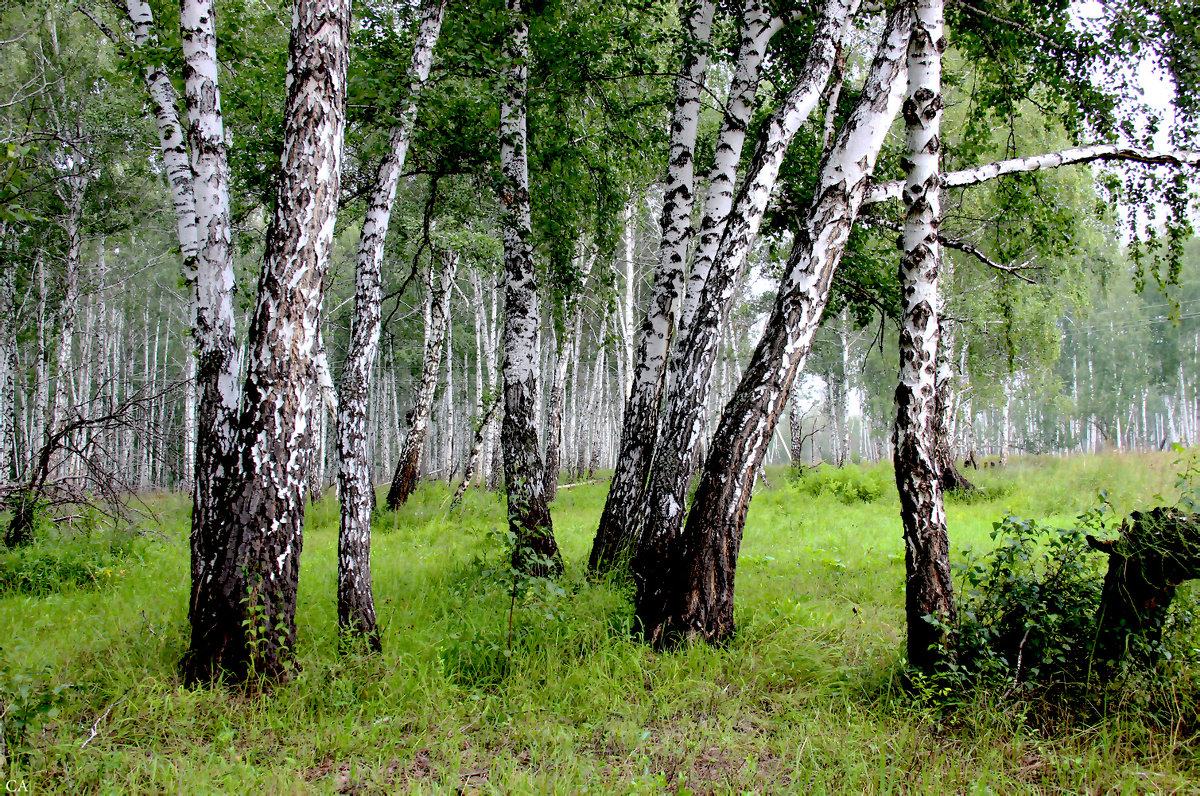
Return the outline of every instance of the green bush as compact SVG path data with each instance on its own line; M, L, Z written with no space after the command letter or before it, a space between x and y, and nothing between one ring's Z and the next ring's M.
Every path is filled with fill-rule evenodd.
M28 546L0 552L0 594L16 593L37 596L42 596L73 587L98 588L127 573L130 565L129 557L133 551L132 540L125 538L77 538L40 539Z
M995 524L992 536L998 544L988 555L968 554L964 563L959 565L961 603L957 636L959 666L966 672L981 678L1017 681L1086 680L1095 628L1095 617L1102 589L1104 557L1091 550L1086 542L1087 531L1092 530L1098 513L1085 513L1077 526L1064 529L1048 527L1010 514Z
M827 496L833 497L846 504L862 502L874 502L883 496L890 482L882 468L864 469L855 465L847 465L840 468L822 467L792 471L791 479L798 489L815 497Z
M1092 679L1096 664L1097 619L1109 558L1089 546L1088 535L1105 536L1105 519L1113 514L1105 491L1100 492L1098 505L1080 514L1074 527L1057 529L1009 514L995 524L992 536L998 544L991 552L981 556L967 551L965 563L959 564L960 611L956 639L959 673L971 678L1026 683L1083 683ZM1193 621L1194 608L1185 597L1174 602L1166 631L1152 655L1126 657L1126 666L1133 660L1170 659L1194 653ZM1132 643L1143 648L1148 639L1135 638Z

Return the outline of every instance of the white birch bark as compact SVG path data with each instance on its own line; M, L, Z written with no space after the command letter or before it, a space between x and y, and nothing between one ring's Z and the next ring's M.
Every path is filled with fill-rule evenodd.
M646 527L658 538L651 546L678 535L684 518L684 503L696 445L703 427L701 411L708 394L718 338L737 284L736 277L742 269L753 245L787 149L802 122L812 113L831 72L845 19L854 12L857 0L825 0L800 80L768 123L722 235L718 253L697 304L696 314L678 341L668 367L667 383L670 387L646 493Z
M631 377L631 389L623 416L620 451L589 560L590 573L609 572L624 558L640 524L641 496L654 445L669 350L684 283L686 256L690 236L694 183L694 152L699 118L701 93L707 69L707 43L710 37L715 6L714 0L680 0L680 14L684 35L683 61L675 85L675 103L671 123L658 260L649 306L643 320Z
M454 252L440 252L437 256L438 263L431 263L428 280L429 316L426 328L426 344L421 374L415 394L408 431L401 449L397 466L387 498L387 507L393 511L403 505L418 485L422 451L427 436L449 323L449 312L453 283L460 256Z
M176 105L178 97L166 68L160 64L151 64L144 69L143 78L156 123L161 155L175 213L177 237L185 264L185 278L190 283L195 277L192 263L197 254L197 231L191 166L183 126L179 120ZM140 49L157 46L152 9L146 0L124 0L135 46Z
M941 187L952 188L978 184L1010 174L1030 172L1092 162L1120 161L1177 167L1200 165L1200 153L1181 150L1162 151L1114 145L1096 145L1031 156L1003 160L968 169L942 174ZM901 197L905 183L901 181L890 181L874 187L864 204L871 204Z
M503 47L505 66L499 130L501 227L504 245L504 311L503 352L504 413L502 431L509 524L515 542L514 567L534 574L553 575L561 571L561 557L552 530L552 522L546 499L536 419L540 357L537 348L539 313L536 271L529 239L532 231L528 168L527 93L529 50L529 24L526 0L506 0L506 8L511 16Z
M716 258L726 220L734 204L737 172L748 127L753 114L761 66L771 39L782 26L783 19L772 15L769 5L765 0L747 0L743 9L739 45L735 67L715 148L713 164L708 175L708 188L696 247L681 314L680 329L690 328L701 293Z
M903 107L906 124L907 176L903 198L907 210L903 235L904 254L899 267L901 294L900 368L896 397L897 416L894 434L895 477L899 494L906 549L906 612L908 660L916 668L931 669L947 658L946 631L956 619L940 470L936 456L938 346L940 335L938 282L941 254L937 236L941 218L940 182L941 121L942 117L941 60L945 46L942 0L918 0L914 7L913 29L908 48L908 93Z
M904 57L909 37L910 11L904 6L892 13L859 100L839 132L832 150L822 161L812 204L798 232L767 326L717 427L683 534L648 524L635 560L636 611L647 639L660 648L694 638L720 642L733 632L733 576L752 487L795 378L802 369L826 303L834 271L838 265L885 136L899 108L906 69ZM663 495L681 503L682 492ZM698 421L686 432L695 435Z
M235 293L229 208L227 153L220 100L213 0L180 0L180 22L184 63L183 72L195 237L190 232L182 183L172 193L185 215L176 219L185 256L184 275L193 280L194 325L199 401L196 428L191 547L193 650L203 649L206 642L196 637L197 632L207 633L207 623L197 617L197 600L206 589L213 588L214 570L226 544L217 507L224 496L235 466L240 364L235 332ZM162 126L170 123L164 106L159 136L172 142L172 164L178 169L175 134Z
M379 642L370 578L370 518L375 504L367 436L368 405L381 328L382 262L385 240L417 113L419 96L430 72L435 45L439 37L446 3L432 0L424 6L408 71L409 89L408 102L389 137L390 149L379 166L360 237L355 274L355 304L351 320L350 341L338 383L337 438L339 500L340 504L338 598L339 626L346 632L363 636L375 648Z
M284 677L291 671L295 645L295 612L308 470L312 462L314 425L321 398L316 359L323 290L336 219L341 172L350 27L350 0L295 0L292 13L281 164L274 209L267 232L263 270L249 333L243 407L237 424L240 434L239 466L222 511L223 526L211 577L202 581L192 615L193 631L187 678L208 680L223 670L240 680L254 671L269 678ZM198 184L197 213L203 217Z

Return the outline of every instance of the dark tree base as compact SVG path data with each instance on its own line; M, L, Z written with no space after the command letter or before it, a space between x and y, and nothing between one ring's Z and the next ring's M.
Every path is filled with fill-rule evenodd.
M1129 650L1131 638L1140 637L1145 641L1143 649L1150 663L1157 659L1162 633L1177 586L1187 580L1200 578L1200 516L1165 507L1145 512L1133 512L1122 525L1120 538L1112 541L1100 541L1089 535L1088 544L1110 557L1096 620L1097 631L1094 659L1097 673L1102 680L1110 679Z

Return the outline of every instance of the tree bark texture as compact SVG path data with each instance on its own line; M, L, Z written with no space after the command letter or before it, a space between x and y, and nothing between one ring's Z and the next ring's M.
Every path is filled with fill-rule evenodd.
M152 106L158 134L161 155L176 218L177 237L185 265L185 280L190 284L195 280L194 259L197 255L197 227L191 164L184 129L177 112L177 93L171 81L168 70L161 64L155 63L146 67L143 73L143 81ZM152 9L147 0L124 0L135 46L141 50L158 46ZM219 111L219 100L215 105Z
M659 565L660 556L676 544L684 518L687 487L692 474L696 446L703 430L702 410L707 398L720 336L737 283L737 277L749 255L788 147L802 122L811 114L829 77L846 16L854 12L855 0L827 0L821 11L800 80L768 122L737 199L725 225L718 252L700 298L691 326L683 329L668 366L669 391L646 490L645 532L639 543L634 566L634 578L640 590Z
M528 168L526 103L529 53L528 9L525 0L505 0L511 18L503 47L506 65L499 135L501 169L500 203L504 256L504 316L502 376L504 392L504 413L501 432L510 532L514 541L513 565L520 570L534 575L553 576L561 572L562 560L554 535L544 485L544 474L536 423L540 358L538 348L539 314L536 271L529 239L532 231Z
M755 109L755 100L761 66L771 39L782 26L782 19L772 16L768 3L763 0L748 0L743 8L739 44L735 67L715 148L713 164L708 175L708 186L695 253L693 257L681 314L680 329L690 328L704 286L718 252L722 232L735 198L737 172L748 127Z
M410 63L408 102L389 137L389 149L379 166L360 237L355 274L355 304L351 321L350 340L338 384L337 439L340 514L338 560L338 623L343 632L364 638L373 649L381 648L372 593L370 563L371 517L375 504L368 447L368 406L371 389L371 374L377 355L381 329L382 265L384 246L397 190L412 135L420 92L428 77L446 6L445 2L431 0L424 6Z
M635 562L636 612L644 637L658 649L700 639L719 644L734 632L733 601L737 554L755 479L797 375L802 370L827 301L831 283L887 131L900 107L910 15L903 7L892 14L858 102L838 134L835 145L822 161L814 200L797 235L767 326L714 433L693 504L681 535L644 534Z
M180 20L184 61L184 96L188 120L188 140L194 219L190 236L186 217L177 223L193 256L184 260L184 274L193 284L194 330L197 363L196 386L199 396L196 429L191 545L191 597L189 612L193 627L193 651L203 648L203 637L196 638L197 627L206 635L202 604L214 590L220 589L214 567L229 542L217 509L237 465L235 443L240 392L238 382L239 361L235 334L234 303L235 294L230 229L227 156L219 93L214 12L212 0L181 0Z
M1088 544L1109 556L1108 565L1096 618L1096 641L1093 653L1097 674L1104 680L1110 680L1129 651L1131 637L1140 636L1146 642L1143 650L1152 661L1157 657L1159 644L1177 586L1185 581L1200 578L1200 515L1188 514L1174 508L1159 508L1144 512L1133 512L1122 525L1120 538L1112 541L1099 541L1089 535Z
M943 493L951 490L970 491L975 489L974 484L965 477L957 466L954 456L953 428L955 367L951 357L954 351L953 338L946 325L939 320L939 339L933 434L933 458L938 472ZM944 292L939 287L939 318L944 315ZM943 258L939 284L944 284L947 280L946 262Z
M694 154L702 90L707 69L707 44L711 33L715 4L712 0L682 1L680 11L685 32L683 61L675 85L675 104L672 117L658 261L649 306L642 322L622 424L621 439L616 464L589 559L588 570L593 576L611 573L623 567L641 526L644 488L657 435L659 411L663 391L667 360L684 283L687 248L690 237L694 182Z
M907 650L910 666L929 671L946 662L951 654L948 629L956 622L947 528L940 474L935 456L939 322L938 276L941 254L937 236L941 217L940 192L941 57L945 47L942 0L918 0L914 7L914 24L908 48L908 90L903 109L906 124L907 180L902 197L907 209L903 237L904 253L898 270L901 289L900 368L895 398L897 415L894 434L894 459L905 545Z
M441 267L438 271L431 265L428 282L430 297L430 310L422 370L410 416L411 420L387 497L387 507L392 511L403 505L419 484L421 456L432 411L449 320L450 300L459 257L458 253L442 252L438 254Z
M250 327L243 407L238 423L240 464L223 507L220 541L193 598L191 646L187 668L188 680L212 679L223 673L240 680L255 672L270 678L285 676L294 665L295 612L307 477L313 451L313 429L321 398L316 355L324 280L335 226L342 157L350 17L350 0L296 0L293 6L281 165L275 207L266 236L266 249L256 305Z

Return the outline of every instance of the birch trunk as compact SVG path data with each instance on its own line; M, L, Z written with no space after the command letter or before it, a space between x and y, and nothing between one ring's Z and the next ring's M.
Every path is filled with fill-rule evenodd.
M709 184L702 216L696 251L692 261L681 317L680 329L687 329L691 326L702 291L716 259L725 223L734 204L737 172L748 126L753 115L760 71L770 40L782 26L782 18L772 16L768 3L763 0L747 0L742 12L742 22L736 64L714 153L714 161L709 173Z
M941 218L939 177L940 135L943 101L941 91L941 59L945 46L942 0L918 0L914 8L913 29L908 48L908 94L903 107L907 133L908 173L903 197L907 211L903 237L904 253L899 269L901 292L900 368L896 397L897 416L894 435L895 472L906 551L906 601L907 648L909 664L919 669L931 670L951 659L948 631L956 622L947 528L936 448L939 409L937 397L938 349L940 331L938 282L941 254L937 236Z
M0 247L3 251L5 262L0 262L0 495L6 494L10 484L17 479L16 412L17 376L19 366L17 340L15 325L16 307L16 270L7 259L7 225L0 221Z
M536 414L538 398L539 354L537 343L539 320L537 277L529 238L532 232L528 168L526 103L529 54L529 24L526 0L506 0L506 7L512 17L503 47L506 62L499 134L501 170L501 227L504 245L504 327L502 376L504 385L504 414L501 433L510 531L514 540L513 563L518 570L549 577L562 571L561 555L555 540L544 487L544 469L540 455Z
M268 230L258 297L250 326L243 408L239 418L240 468L229 488L216 554L194 600L192 646L186 671L190 680L211 679L223 672L240 681L254 672L270 678L284 677L294 669L295 614L307 474L311 461L313 424L321 398L316 354L322 296L335 223L340 182L350 22L350 0L296 0L293 7L281 166L274 211Z
M680 14L684 31L683 61L675 85L675 103L671 125L658 261L649 307L642 322L631 378L631 391L624 410L619 454L588 564L589 574L602 575L623 567L641 524L642 496L656 437L668 354L684 283L687 247L690 237L694 182L694 152L700 109L700 99L707 68L707 49L715 7L714 0L681 0Z
M217 568L230 542L217 507L224 498L237 463L236 440L239 366L234 313L235 294L229 211L227 154L219 92L214 12L212 0L181 0L180 19L184 64L184 97L187 110L191 184L194 212L194 245L187 230L189 219L176 216L185 257L184 275L193 282L194 326L199 404L197 413L191 541L191 596L189 614L192 626L191 646L185 666L189 677L214 675L213 666L220 666L225 630L217 616L205 615L225 597ZM160 141L165 133L160 121ZM177 146L167 130L173 149ZM171 161L178 167L174 153Z
M899 108L905 71L904 55L910 27L910 12L903 6L892 14L857 105L839 132L833 150L823 159L812 205L799 230L767 326L718 425L685 528L679 535L644 534L635 562L636 613L645 638L659 649L700 638L716 644L734 633L733 600L737 556L753 485L796 376L802 369L828 298L833 273L839 262L887 130Z
M545 488L547 502L554 501L558 487L558 479L561 468L561 454L563 439L563 417L566 393L566 382L568 367L577 357L579 348L578 340L582 321L582 308L581 303L588 276L595 261L593 257L586 257L582 266L579 293L572 300L570 324L564 324L563 339L558 347L556 366L548 403L547 415ZM627 300L631 297L632 289L628 282L632 277L632 270L630 266L626 272L627 284ZM624 330L629 331L632 320L631 310L622 320ZM627 223L627 234L632 240L631 223ZM632 243L627 251L627 258L632 256Z
M419 482L421 455L432 411L449 320L449 310L452 288L459 257L456 252L440 253L441 269L436 273L431 265L429 280L430 312L426 332L426 344L422 370L416 393L409 426L387 497L387 507L392 511L403 505L415 490Z
M409 68L409 101L389 137L390 148L379 166L360 237L356 263L354 311L351 320L350 341L338 383L337 446L340 513L338 553L338 627L346 634L360 636L372 649L381 649L372 592L370 563L371 517L375 504L368 439L368 409L381 329L382 263L384 247L397 189L412 135L419 95L428 77L445 10L445 2L433 0L424 7Z
M646 492L646 536L639 545L637 557L643 559L640 567L656 568L657 552L671 549L683 523L687 486L692 474L695 450L703 428L701 413L708 394L718 341L737 283L737 276L747 260L788 147L801 123L810 115L830 74L844 21L854 10L856 0L828 0L822 7L800 80L767 125L735 205L727 220L716 259L697 305L693 322L683 333L669 363L667 383L671 385ZM635 581L642 577L635 568Z
M178 97L167 70L162 64L152 63L143 71L143 81L150 99L156 123L161 154L176 218L177 237L185 264L185 277L189 283L195 279L192 263L197 254L197 225L191 166L183 126L180 122L176 107ZM154 32L154 19L151 7L146 0L125 0L125 6L135 45L139 50L158 46L158 40Z

